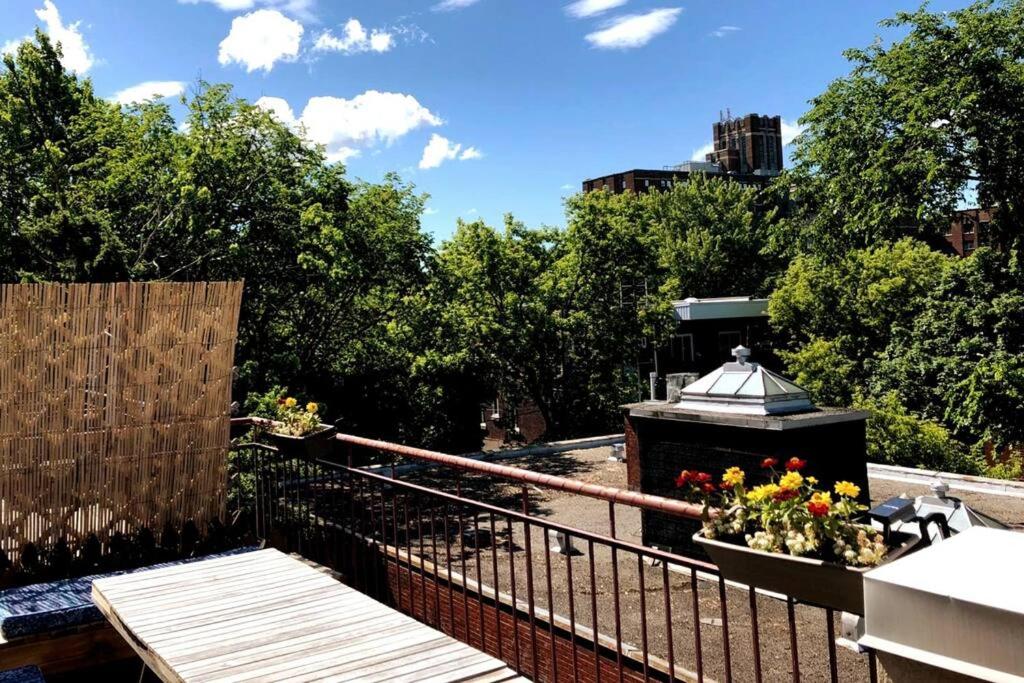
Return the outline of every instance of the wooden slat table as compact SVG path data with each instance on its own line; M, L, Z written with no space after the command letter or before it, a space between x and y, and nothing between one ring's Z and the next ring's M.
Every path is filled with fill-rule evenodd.
M274 550L264 550L96 580L92 588L93 601L149 667L165 682L316 681L471 681L476 683L524 680L502 662L371 599L298 560Z

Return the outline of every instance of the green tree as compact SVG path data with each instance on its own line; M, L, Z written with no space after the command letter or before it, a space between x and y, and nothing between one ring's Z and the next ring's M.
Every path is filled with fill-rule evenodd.
M793 170L779 181L793 188L798 214L792 235L798 249L841 255L844 251L909 236L927 239L937 236L967 192L974 188L982 206L998 206L995 241L1007 247L1021 239L1024 190L1019 180L1024 163L1024 122L1018 114L1024 107L1024 2L985 0L953 12L904 11L882 24L903 34L889 46L878 40L866 49L850 49L845 54L854 67L817 97L801 122L807 127L796 142Z
M782 346L779 352L796 381L815 391L817 401L850 406L858 389L866 387L890 341L913 321L923 308L926 296L933 289L936 278L955 261L918 242L905 238L898 242L850 252L837 261L820 256L804 255L793 260L770 299L769 310L772 325Z
M953 261L937 278L924 297L920 311L904 326L898 329L882 355L869 387L874 394L894 393L913 411L947 425L959 439L979 447L989 443L999 449L1024 442L1024 431L1019 418L1024 411L1024 368L1018 352L1024 342L1024 288L1019 269L988 249L980 249L972 258Z
M430 243L418 224L425 198L393 175L376 184L349 182L342 165L326 163L323 150L301 138L267 112L233 96L229 86L200 83L188 100L184 125L179 127L166 106L152 103L125 109L94 96L90 82L65 72L59 62L60 52L43 33L4 58L0 79L0 236L0 275L5 280L45 280L64 281L245 279L237 358L241 369L236 395L280 385L324 403L368 434L396 434L388 420L409 407L414 398L409 391L371 391L369 387L406 387L414 357L388 353L414 297L425 288Z
M685 182L676 182L667 192L656 192L646 195L642 203L648 213L662 266L667 274L663 292L669 297L691 296L700 297L764 294L767 280L779 270L779 262L768 249L771 229L779 213L770 200L756 188L744 186L730 180L698 174Z

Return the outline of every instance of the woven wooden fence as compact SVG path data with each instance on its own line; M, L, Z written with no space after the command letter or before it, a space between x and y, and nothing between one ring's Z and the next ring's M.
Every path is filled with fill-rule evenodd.
M225 509L231 375L243 283L0 284L0 547L15 563L21 548L31 541L42 551L64 538L73 551L92 533L105 543L115 531L127 533L146 526L158 534L167 522L178 525L193 519L201 530L210 519L223 517Z

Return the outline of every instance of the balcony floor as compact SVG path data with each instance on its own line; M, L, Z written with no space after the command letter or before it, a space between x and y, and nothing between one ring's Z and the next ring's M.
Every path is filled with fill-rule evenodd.
M95 602L148 666L164 681L429 681L517 681L522 679L501 661L460 642L382 604L291 557L272 549L242 555L98 580L92 588Z

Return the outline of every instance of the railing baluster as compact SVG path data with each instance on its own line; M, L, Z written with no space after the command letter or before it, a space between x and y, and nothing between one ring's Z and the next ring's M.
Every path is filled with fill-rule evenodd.
M416 613L415 608L416 604L415 599L414 579L413 572L413 559L410 521L409 516L409 505L408 494L403 494L402 499L406 560L408 587L409 585L409 614L415 618Z
M416 498L416 521L418 542L419 570L421 585L421 605L424 623L430 623L427 600L427 573L425 564L426 560L425 548L422 527L422 506L420 502L420 498ZM436 621L436 612L435 614L435 623Z
M477 588L477 599L479 623L480 646L480 650L487 653L485 633L485 624L484 597L481 566L480 543L479 516L477 512L474 512L473 517L475 568L475 576Z
M691 586L695 658L698 683L703 683L704 679L701 634L700 609L697 572L696 568L691 568Z
M553 598L550 550L547 546L548 534L548 530L545 526L544 530L545 546L544 551L547 601L548 611L550 655L551 662L550 666L551 678L552 681L557 681L557 651L555 631L555 607Z
M751 622L752 647L755 683L762 683L762 670L759 640L758 611L757 598L755 587L749 587L749 598Z
M564 554L567 577L567 583L568 603L570 626L570 639L572 663L573 681L579 681L579 675L578 654L576 644L576 631L575 612L574 589L572 565L572 552L567 552ZM572 547L571 536L565 535L565 545L567 549Z
M394 565L398 596L398 607L399 611L404 611L403 604L402 573L401 569L400 554L401 543L398 531L398 495L397 490L393 487L391 493L392 542L394 549Z
M616 658L618 683L623 683L624 676L622 642L621 615L617 553L617 548L613 545L611 549L614 619L616 647ZM610 537L614 539L616 534L615 503L609 500L609 519Z
M444 632L443 622L441 618L440 597L440 566L438 561L437 548L437 540L435 520L436 518L436 507L431 506L430 511L430 530L432 551L431 560L433 567L433 580L435 588L434 592L435 600L435 624L438 629Z
M834 623L834 610L828 607L825 611L827 629L826 627L829 662L830 680L833 683L838 683L838 667Z
M497 540L494 513L490 511L489 516L489 526L491 537L492 580L494 593L495 611L495 621L497 644L498 659L504 660L502 636L501 603L499 581L497 556L499 545Z
M454 597L454 589L451 566L452 565L451 554L451 540L449 524L449 506L446 502L444 506L443 518L443 525L444 541L446 564L447 588L449 615L452 637L457 638L457 630L455 620Z
M513 632L513 639L515 662L515 668L518 673L522 674L520 659L520 643L518 619L517 585L515 572L514 549L512 517L506 517L508 538L508 549L510 577L510 585L512 608Z
M383 551L383 584L385 601L395 607L395 599L390 589L389 571L390 561L390 554L387 535L386 504L384 498L383 486L378 487L378 497L380 508L380 517L381 547ZM398 596L400 600L400 584L398 590Z
M461 577L461 581L463 589L463 604L464 620L466 631L466 642L471 645L472 642L470 625L469 608L468 577L466 569L465 530L464 521L464 511L461 504L458 509L458 524Z
M532 526L524 521L524 544L527 591L527 604L531 638L530 639L531 654L530 665L531 676L535 680L539 680L539 674L537 654L534 583L532 562L533 558L532 549ZM527 487L523 486L521 491L522 501L522 510L524 517L529 515L529 495Z
M591 606L591 622L594 650L594 660L596 683L600 683L601 679L600 654L600 644L598 618L597 595L595 561L595 547L593 539L588 539L589 574L590 580Z
M663 590L664 595L666 627L667 649L667 654L670 679L675 679L675 665L672 616L671 597L669 574L669 567L667 562L662 562Z
M792 598L787 597L787 611L789 627L790 644L792 663L792 680L796 682L800 681L800 674L797 633L795 617L795 613L794 602Z
M641 628L641 643L643 655L643 677L645 682L649 680L650 674L647 615L646 602L646 589L644 571L644 557L637 553L637 560L638 582L640 606Z
M722 625L723 657L725 670L725 683L731 683L732 679L732 674L731 651L729 637L729 628L725 579L719 574L718 585L719 583L719 594Z

